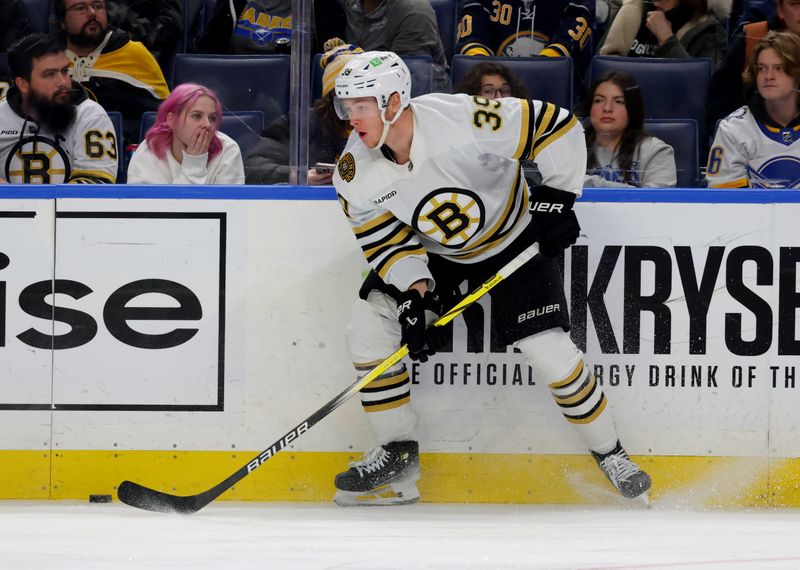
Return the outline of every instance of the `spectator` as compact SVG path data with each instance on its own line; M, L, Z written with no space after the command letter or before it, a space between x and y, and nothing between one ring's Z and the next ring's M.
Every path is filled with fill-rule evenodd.
M638 84L632 76L622 71L608 71L599 76L592 85L587 101L589 120L586 131L587 147L587 174L584 186L632 188L639 187L673 187L678 183L673 148L659 139L648 135L644 128L645 111L643 98Z
M653 8L645 9L645 0L637 0L623 5L609 29L605 42L597 52L603 55L619 55L633 57L690 58L706 57L713 61L715 69L719 67L723 60L727 43L727 32L719 22L730 14L732 0L652 0ZM631 25L638 21L640 25Z
M740 32L733 37L723 64L713 77L709 90L707 119L706 124L708 132L713 132L717 122L743 105L753 96L754 91L746 92L742 77L749 64L756 45L771 31L785 31L800 35L800 0L776 0L776 15L768 20L746 24Z
M481 96L490 99L496 99L502 97L513 97L526 99L529 97L527 89L521 80L515 76L507 66L493 62L481 62L472 66L459 84L453 89L453 93L464 93Z
M800 188L800 76L800 36L789 32L770 32L757 46L745 75L746 84L755 84L757 92L746 105L730 115L720 123L708 158L707 175L710 187L724 188L739 187L768 188Z
M54 0L54 14L55 22L66 42L72 77L87 89L90 95L108 111L118 111L123 115L125 138L129 141L138 141L139 127L142 113L156 110L160 102L170 94L162 72L156 61L142 43L131 40L127 33L109 28L105 2L101 0Z
M434 11L428 0L337 0L344 10L346 18L345 41L350 44L357 45L367 51L382 50L392 51L401 56L412 55L430 55L434 65L434 84L436 89L446 92L449 88L449 71Z
M116 179L118 150L113 126L106 112L95 102L90 100L84 90L68 76L69 62L61 44L49 34L37 33L26 36L13 44L8 51L9 67L14 81L6 100L0 103L0 180L21 184L91 183L114 183Z
M338 38L325 43L327 50L320 61L323 71L322 97L315 102L313 111L310 116L309 141L309 164L334 163L338 161L339 154L346 144L350 129L346 121L339 119L333 106L334 93L333 88L336 79L346 63L358 53L364 52L360 47L342 43ZM263 136L244 163L247 184L274 184L287 183L289 179L290 139L290 130L289 117L285 115L276 120L265 129ZM326 185L331 183L333 172L332 167L324 167L310 167L307 178L309 185Z
M184 29L183 20L183 8L181 0L106 0L108 20L112 27L127 32L133 40L141 42L157 60L163 69L175 53L178 43L182 37Z
M502 4L491 0L463 0L456 51L464 55L471 55L523 57L537 56L560 57L572 57L577 69L584 67L584 53L592 46L590 41L596 8L594 0L510 0Z
M0 13L4 14L4 23L0 28L0 52L6 52L11 44L18 39L24 37L32 32L26 6L22 0L0 0ZM10 86L10 74L4 65L0 63L0 102L4 99Z
M197 42L196 49L199 53L244 54L254 53L261 54L290 53L292 34L292 0L217 0L213 13L202 36Z
M244 184L244 172L240 150L237 143L225 134L217 131L219 121L222 116L221 102L212 91L201 85L186 83L175 88L172 93L159 107L155 124L149 129L144 140L132 155L127 174L129 184Z

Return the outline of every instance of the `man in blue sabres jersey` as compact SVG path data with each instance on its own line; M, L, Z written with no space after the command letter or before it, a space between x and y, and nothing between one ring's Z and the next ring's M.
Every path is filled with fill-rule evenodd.
M572 57L577 69L582 67L583 56L590 56L592 28L596 3L592 0L462 0L457 45L457 52L464 55L504 56L517 57L543 56L554 57Z
M756 85L757 93L747 104L729 115L720 123L709 156L707 174L710 187L800 188L800 90L800 36L786 32L770 32L757 46L745 75L747 81Z

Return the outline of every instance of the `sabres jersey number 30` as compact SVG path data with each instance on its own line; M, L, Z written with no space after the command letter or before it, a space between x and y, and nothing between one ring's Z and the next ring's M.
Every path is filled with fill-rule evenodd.
M458 263L475 263L490 257L503 249L519 235L530 220L528 188L519 166L519 160L535 159L543 178L543 184L580 195L587 158L582 127L571 113L550 103L509 98L494 100L460 94L450 95L436 93L415 98L409 105L413 115L413 136L409 162L401 165L387 159L381 150L367 148L355 134L351 135L333 178L341 204L367 260L385 281L404 290L415 280L427 276L427 252L436 253Z

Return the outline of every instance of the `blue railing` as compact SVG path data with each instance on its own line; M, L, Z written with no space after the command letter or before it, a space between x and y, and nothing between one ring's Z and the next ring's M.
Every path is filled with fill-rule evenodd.
M333 200L337 197L332 186L205 186L179 185L159 186L109 185L0 185L0 199L45 199L68 198L123 199L268 200ZM586 188L581 200L592 202L673 203L795 203L800 202L800 190L678 188L650 189Z

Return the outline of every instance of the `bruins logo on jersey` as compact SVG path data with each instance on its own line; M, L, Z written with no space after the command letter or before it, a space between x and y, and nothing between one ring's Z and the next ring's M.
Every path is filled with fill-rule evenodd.
M5 179L10 183L25 184L54 184L63 183L69 179L70 173L69 157L63 149L51 139L40 135L26 136L18 142L11 150L4 166Z
M338 171L341 178L347 182L351 182L354 178L356 169L353 155L349 152L342 156L338 163Z
M428 194L418 205L413 215L413 225L415 230L440 243L446 247L457 249L464 247L483 228L485 217L485 207L482 201L476 193L466 189L450 188L440 188Z

